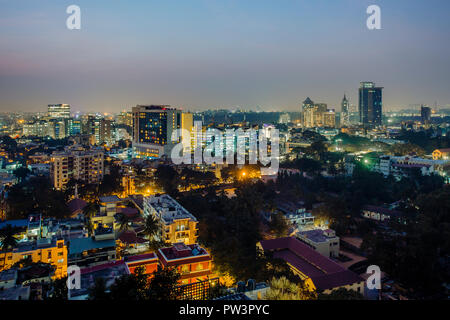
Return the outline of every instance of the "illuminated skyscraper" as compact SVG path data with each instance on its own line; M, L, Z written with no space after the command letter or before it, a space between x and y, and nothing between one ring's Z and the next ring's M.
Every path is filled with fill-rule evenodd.
M180 139L172 142L172 133L176 130L181 128L181 117L182 111L167 105L139 105L132 108L133 118L133 152L135 157L140 158L159 158L164 155L170 156L170 153L173 147Z
M383 87L375 87L375 84L372 82L361 82L359 90L359 108L360 120L361 124L365 127L369 127L380 126L382 123L382 93Z
M344 126L348 126L350 123L350 117L349 102L344 93L344 97L341 104L341 125Z
M51 118L60 118L58 119L64 118L70 118L70 105L68 104L52 104L48 105L48 116Z

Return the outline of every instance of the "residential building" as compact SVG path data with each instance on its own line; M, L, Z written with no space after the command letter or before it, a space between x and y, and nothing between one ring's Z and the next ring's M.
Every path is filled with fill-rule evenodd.
M144 197L144 216L152 215L160 224L160 238L168 243L177 243L181 242L188 245L196 243L198 235L198 220L189 212L170 196L166 194Z
M355 273L344 268L332 260L324 256L296 238L292 237L285 237L276 239L259 241L258 246L265 252L271 252L274 258L282 259L287 262L293 272L302 278L310 290L316 290L328 294L335 290L342 288L355 291L364 294L365 280Z
M164 248L158 250L157 253L160 263L163 268L172 267L177 269L181 273L180 284L189 284L208 279L212 274L212 259L209 253L203 248L196 244L188 245L181 243L175 243L172 247Z
M123 260L106 263L90 267L82 268L80 271L80 287L78 288L68 290L68 300L87 300L89 297L89 291L95 284L96 279L101 278L105 280L105 285L107 289L121 276L130 274L127 264Z
M10 251L0 251L0 271L6 270L16 263L24 259L29 259L33 262L39 262L51 264L55 267L55 278L61 278L67 276L68 251L64 240L56 237L45 238L34 241L28 241L19 243L17 247Z
M432 154L433 160L450 160L450 148L445 148L443 149L438 149L434 150Z
M301 231L296 233L296 237L301 241L308 245L316 251L328 258L333 257L339 257L339 252L340 244L339 237L337 237L334 230L328 229L325 230L321 229L311 229L313 230Z
M54 152L51 157L51 167L50 174L53 186L58 190L62 190L71 178L82 181L89 184L93 184L100 183L103 178L104 172L104 153L103 149L97 148L86 149L80 146L75 146L71 147L66 147L66 150L62 152Z
M75 238L71 239L68 245L69 247L68 261L69 265L76 265L80 267L89 266L93 266L107 262L116 260L116 242L113 237L113 239L100 240L96 240L95 237L84 237L82 238Z
M136 268L143 268L145 274L151 274L156 271L159 263L158 257L155 253L151 252L151 253L142 254L140 255L128 256L124 257L124 260L127 265L129 270L131 274L135 273Z
M362 208L362 215L364 218L371 219L373 220L382 222L388 220L394 219L398 221L402 221L402 212L383 207L377 206L367 205Z

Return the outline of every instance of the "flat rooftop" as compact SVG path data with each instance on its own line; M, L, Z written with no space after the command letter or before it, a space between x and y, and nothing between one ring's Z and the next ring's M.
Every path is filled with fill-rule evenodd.
M156 210L161 219L167 224L171 224L174 220L185 219L190 219L194 221L198 221L195 217L183 207L175 200L167 194L162 194L164 195L147 197L143 200Z
M327 230L317 229L313 229L311 230L298 232L297 235L298 237L308 239L312 241L317 243L322 242L327 242L328 240L336 238L336 236L335 235L331 236L327 236L326 233Z
M89 295L89 289L95 285L95 279L100 278L105 279L107 288L113 284L117 278L123 275L130 273L126 263L122 260L99 265L91 267L81 269L80 289L75 289L69 290L69 297L73 299L82 296Z
M159 249L158 251L163 254L167 261L184 258L189 258L201 256L209 255L209 253L198 245L197 244L187 245L183 243L175 243L172 247L164 248Z

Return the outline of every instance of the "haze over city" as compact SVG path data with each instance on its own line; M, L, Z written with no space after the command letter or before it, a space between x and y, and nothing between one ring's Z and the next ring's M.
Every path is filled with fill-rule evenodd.
M144 103L168 104L190 110L240 107L249 109L298 111L303 100L308 96L315 101L323 102L339 111L342 98L345 92L351 103L357 105L357 92L360 81L373 81L384 88L384 111L420 103L442 106L450 104L448 84L450 45L448 41L450 2L443 0L421 1L361 1L353 0L331 1L289 1L279 7L276 1L178 1L126 1L74 1L81 9L81 30L67 30L65 23L68 16L66 9L73 1L23 1L19 7L12 1L0 0L0 111L44 111L49 103L69 103L74 111L116 112ZM381 7L383 29L370 31L366 27L366 7L374 2Z

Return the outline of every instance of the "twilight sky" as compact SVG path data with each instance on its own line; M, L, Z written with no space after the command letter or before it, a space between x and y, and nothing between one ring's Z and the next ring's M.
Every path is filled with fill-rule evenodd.
M301 102L308 96L316 102L324 102L338 109L345 91L352 104L357 104L357 89L360 81L373 81L384 88L384 105L386 110L415 103L450 104L450 0L188 0L0 0L0 111L44 111L48 103L70 103L74 110L112 112L128 109L137 104L169 104L187 109L228 108L236 107L253 108L259 105L263 110L298 110ZM381 8L382 30L369 31L366 27L366 7L377 3ZM67 30L66 25L66 9L71 3L81 7L81 30Z

